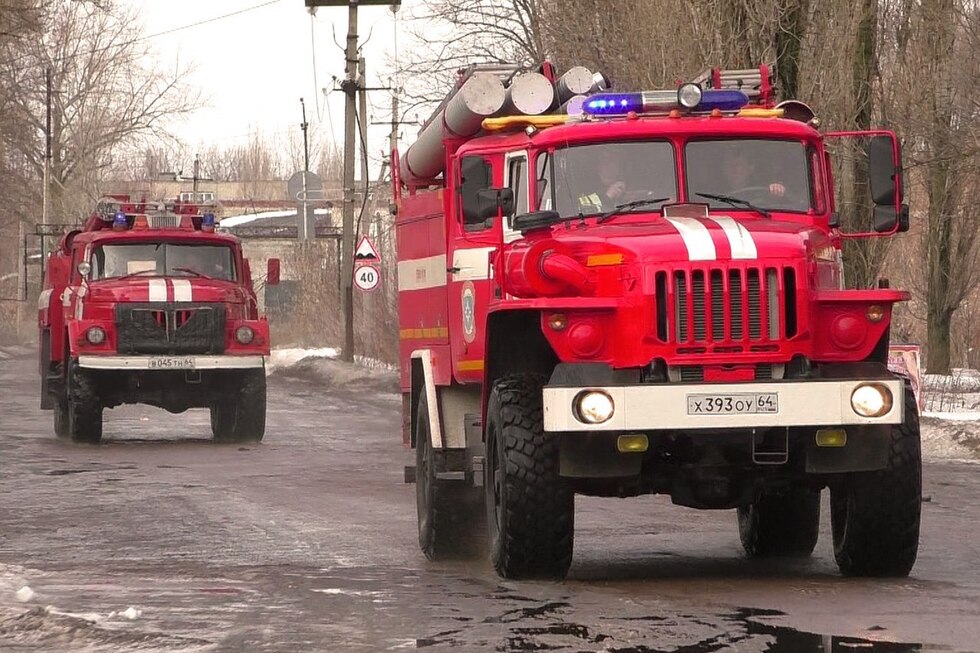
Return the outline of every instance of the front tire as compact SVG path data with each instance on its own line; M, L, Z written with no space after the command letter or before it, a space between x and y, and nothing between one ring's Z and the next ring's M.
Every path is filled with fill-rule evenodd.
M239 380L236 399L221 399L210 406L211 425L214 441L224 443L237 443L260 442L264 437L267 407L267 390L264 369L246 371Z
M571 563L573 550L574 513L574 494L559 474L559 452L557 435L543 432L542 403L543 376L532 374L520 374L503 378L495 383L490 395L487 414L485 468L486 466L485 491L492 561L497 572L504 578L564 578Z
M901 577L909 574L916 561L921 511L921 447L917 407L910 383L906 380L904 387L904 422L891 428L889 467L883 470L849 474L831 489L831 519L835 558L841 572L848 576L882 576Z
M820 509L820 492L802 488L792 488L779 491L764 491L755 502L747 506L741 506L737 509L738 527L742 545L748 557L807 557L811 555L818 540Z
M67 408L67 432L72 441L80 443L98 444L101 440L103 432L103 407L99 398L95 381L90 373L77 365L77 361L72 361L69 366L69 370L67 382L68 387Z

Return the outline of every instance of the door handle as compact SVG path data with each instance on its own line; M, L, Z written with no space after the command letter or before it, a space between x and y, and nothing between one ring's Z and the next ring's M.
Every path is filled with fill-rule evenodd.
M461 272L462 268L453 266L455 267L447 267L447 272L453 274L455 274Z

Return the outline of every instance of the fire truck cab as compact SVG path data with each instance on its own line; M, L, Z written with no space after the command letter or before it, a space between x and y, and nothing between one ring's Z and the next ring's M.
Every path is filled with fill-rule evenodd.
M214 441L240 442L261 440L265 431L266 393L264 362L270 347L268 322L259 316L248 262L236 236L215 232L215 207L186 202L158 203L119 195L103 198L82 229L68 232L48 259L44 287L38 300L40 341L41 408L53 410L55 434L75 441L97 443L102 439L104 409L128 403L146 403L177 413L196 407L210 408ZM269 283L277 283L278 260L271 261Z
M558 79L547 66L539 72L476 66L461 72L458 83L394 170L405 443L415 447L420 547L430 558L451 555L485 526L493 564L502 577L562 577L573 553L574 494L621 497L660 492L684 507L737 510L740 538L748 556L809 556L817 542L821 490L829 487L835 556L842 573L853 575L907 575L917 558L921 469L917 409L908 381L886 369L891 311L908 293L886 287L845 290L841 253L844 238L892 235L908 228L898 143L892 132L824 133L802 102L775 103L768 67L736 71L712 70L677 89L636 93L609 93L598 77L570 71ZM845 234L840 227L826 142L846 138L862 144L873 211L864 232ZM534 88L518 80L536 75L547 80ZM533 116L519 104L543 107Z

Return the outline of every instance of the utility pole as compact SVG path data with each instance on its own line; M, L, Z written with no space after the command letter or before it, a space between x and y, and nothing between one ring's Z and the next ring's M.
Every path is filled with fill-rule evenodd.
M345 136L343 198L342 296L345 328L344 346L341 357L343 361L352 362L354 353L353 310L353 269L354 177L355 167L354 154L356 95L358 85L356 78L358 61L357 54L357 13L358 5L356 1L349 3L349 25L346 48L346 75L342 88L346 96L345 109Z
M198 182L200 174L200 166L199 155L195 153L195 157L193 166L192 195L194 204L198 202Z
M305 242L311 239L308 209L308 184L309 162L308 139L308 123L306 118L304 98L301 97L302 122L301 127L303 133L304 155L304 166L302 174L302 215L299 220L298 229L299 240Z
M341 89L345 95L345 136L343 178L343 223L341 269L341 293L345 326L344 344L341 359L352 363L354 354L353 307L354 196L355 156L355 119L357 108L357 94L362 84L358 83L357 24L357 10L359 5L400 5L401 0L305 0L305 6L315 9L320 6L348 6L349 22L345 53L345 78L341 84Z
M391 121L377 121L370 123L374 125L388 125L392 128L389 137L389 143L388 156L382 164L381 174L379 177L379 182L383 179L384 175L385 166L391 167L391 153L398 148L398 130L401 123L399 119L399 104L398 95L400 88L391 88L392 96Z
M360 57L358 62L359 92L359 117L360 129L361 167L361 180L362 184L367 184L368 176L368 154L366 146L367 140L367 110L366 69L365 57Z

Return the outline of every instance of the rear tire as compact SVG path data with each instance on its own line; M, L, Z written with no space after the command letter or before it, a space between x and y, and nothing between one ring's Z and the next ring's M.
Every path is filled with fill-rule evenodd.
M534 374L520 374L503 378L495 383L490 395L487 414L485 467L486 477L484 482L492 561L497 572L504 578L564 578L572 561L574 522L574 494L559 474L559 452L557 435L543 432L542 395L544 377Z
M103 407L100 401L94 379L88 371L78 366L76 361L70 361L67 382L68 387L67 410L67 432L72 441L80 443L98 444L101 440L103 432Z
M892 427L888 469L849 474L831 489L831 518L835 558L842 574L849 576L882 576L901 577L909 574L916 561L921 511L921 450L918 411L910 383L906 380L904 387L904 405L905 417L903 423Z
M418 400L416 430L416 488L419 548L430 561L472 557L480 548L480 540L485 538L482 525L483 515L482 495L479 490L455 481L450 483L437 479L434 451L431 444L431 428L428 416L428 403L424 388Z
M742 545L748 557L807 557L811 555L818 540L820 509L820 492L802 488L792 488L776 492L772 491L763 492L755 502L747 506L741 506L737 509L738 527Z
M264 369L245 371L239 379L236 399L230 400L224 399L214 403L210 406L211 427L214 441L224 443L236 443L259 442L264 438L267 404L267 390Z

